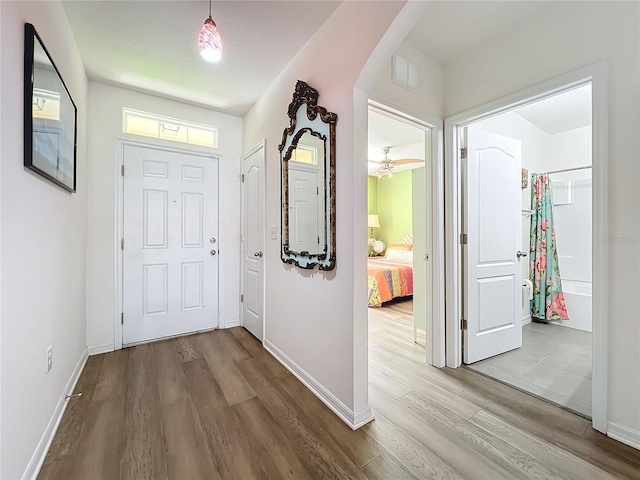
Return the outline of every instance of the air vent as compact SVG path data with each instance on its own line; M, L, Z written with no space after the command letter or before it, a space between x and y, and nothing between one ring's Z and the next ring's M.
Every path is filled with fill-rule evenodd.
M392 65L392 82L402 88L409 91L416 93L420 91L421 82L420 75L420 69L418 65L399 55L394 55Z

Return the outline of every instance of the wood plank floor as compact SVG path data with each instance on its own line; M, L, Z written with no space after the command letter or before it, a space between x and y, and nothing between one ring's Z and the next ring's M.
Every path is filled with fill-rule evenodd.
M241 328L199 334L90 357L76 388L83 396L71 399L40 474L40 479L276 479L337 478L382 479L466 478L470 479L551 478L577 479L640 478L640 453L592 430L588 421L465 369L434 369L423 364L424 348L413 344L410 310L405 302L370 310L370 401L377 419L354 433Z

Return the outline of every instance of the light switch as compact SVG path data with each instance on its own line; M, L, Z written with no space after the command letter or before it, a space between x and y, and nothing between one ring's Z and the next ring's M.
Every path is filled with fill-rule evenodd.
M278 229L277 225L274 225L270 226L270 238L274 240L277 240L278 236Z

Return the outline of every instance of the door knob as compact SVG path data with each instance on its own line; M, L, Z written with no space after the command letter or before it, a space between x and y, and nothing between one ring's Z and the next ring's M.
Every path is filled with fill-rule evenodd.
M254 255L256 257L260 257L260 259L263 255L263 252L261 251L257 251L259 252L255 252Z
M525 257L527 256L527 253L525 252L519 251L518 250L517 255L518 258Z
M210 255L214 256L214 254L215 256L217 252L213 249L211 250L210 251Z

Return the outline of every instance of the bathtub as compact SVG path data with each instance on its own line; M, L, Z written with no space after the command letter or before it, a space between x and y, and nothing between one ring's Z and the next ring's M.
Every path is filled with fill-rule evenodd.
M555 324L590 332L592 331L592 282L569 280L562 280L562 286L569 318L569 321L560 321L552 322Z

